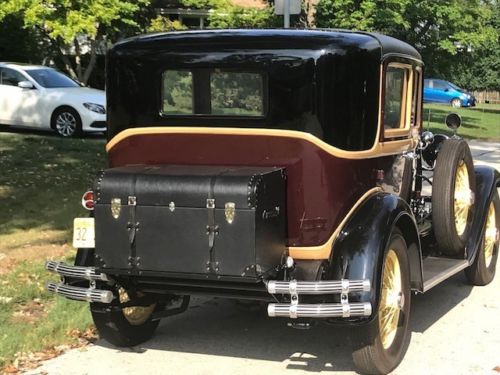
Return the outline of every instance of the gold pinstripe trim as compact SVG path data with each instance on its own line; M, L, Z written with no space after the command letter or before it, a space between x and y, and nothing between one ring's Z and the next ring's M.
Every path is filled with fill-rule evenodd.
M380 187L376 187L369 190L355 203L327 241L323 244L318 246L304 247L289 247L289 254L293 259L316 260L329 259L332 249L333 243L342 229L358 207L369 197L377 192L383 191Z
M345 151L330 145L320 139L309 133L289 130L271 129L245 128L220 128L198 127L147 127L145 128L130 128L121 132L111 139L106 146L107 152L110 152L116 145L125 140L138 135L182 134L232 135L267 136L286 138L299 139L306 141L320 148L326 152L334 156L346 159L358 159L371 158L401 153L414 148L416 144L414 139L408 139L386 142L376 142L374 146L369 150L357 151Z

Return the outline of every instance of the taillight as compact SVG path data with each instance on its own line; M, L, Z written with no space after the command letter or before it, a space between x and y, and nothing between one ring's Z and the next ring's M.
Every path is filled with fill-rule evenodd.
M89 210L93 210L94 208L94 195L93 191L89 190L90 191L85 192L82 197L82 205L85 209Z

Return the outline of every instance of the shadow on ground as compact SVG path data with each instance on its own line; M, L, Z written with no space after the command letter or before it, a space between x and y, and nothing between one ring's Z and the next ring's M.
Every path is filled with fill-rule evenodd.
M233 301L214 298L195 298L188 311L183 314L165 319L161 324L154 338L140 346L128 349L119 349L128 352L142 353L149 349L176 352L180 352L249 359L254 359L284 363L287 369L298 369L311 372L332 371L355 371L351 358L351 346L349 338L350 328L319 324L308 330L295 330L286 326L287 320L267 318L266 304L248 305ZM469 296L472 287L465 284L465 279L461 273L423 295L416 295L412 299L411 331L416 332L424 332L443 316ZM116 349L102 340L96 344L109 348Z

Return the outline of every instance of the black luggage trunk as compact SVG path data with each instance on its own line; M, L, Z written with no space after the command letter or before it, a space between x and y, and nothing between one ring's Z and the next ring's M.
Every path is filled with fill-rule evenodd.
M284 170L280 168L260 167L169 166L130 166L105 170L98 176L94 189L96 194L95 217L96 259L98 268L141 275L164 273L171 277L212 276L219 279L239 277L250 280L263 277L277 268L286 252L286 184Z

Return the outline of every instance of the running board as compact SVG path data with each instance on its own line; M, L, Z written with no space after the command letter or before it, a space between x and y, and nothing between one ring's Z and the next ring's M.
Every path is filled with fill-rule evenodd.
M436 257L427 257L422 261L424 279L423 292L425 292L447 279L468 267L470 264L468 260L462 259L455 259Z

